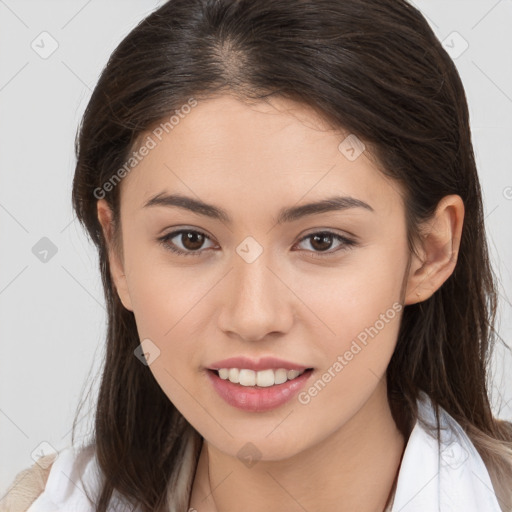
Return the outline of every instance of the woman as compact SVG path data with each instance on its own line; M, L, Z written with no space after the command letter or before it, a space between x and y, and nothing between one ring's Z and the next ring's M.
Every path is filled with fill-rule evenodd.
M114 51L90 99L78 136L72 205L98 249L108 311L107 348L93 435L84 447L63 450L44 470L29 512L56 510L231 511L237 510L482 511L512 511L512 425L492 416L486 379L495 336L496 292L486 244L480 187L473 152L466 99L458 71L418 10L402 0L170 0L138 25Z

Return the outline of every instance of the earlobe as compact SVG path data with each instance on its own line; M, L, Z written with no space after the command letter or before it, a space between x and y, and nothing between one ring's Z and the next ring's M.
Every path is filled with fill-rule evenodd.
M439 203L433 217L422 228L420 256L414 255L409 274L405 301L405 305L421 302L427 299L437 291L453 272L455 268L459 249L464 217L464 204L459 195L450 195L444 197Z
M109 267L112 280L123 306L128 310L133 311L130 297L123 263L120 256L116 250L113 241L113 236L114 228L112 212L111 208L104 199L97 200L97 213L99 222L100 222L108 250Z

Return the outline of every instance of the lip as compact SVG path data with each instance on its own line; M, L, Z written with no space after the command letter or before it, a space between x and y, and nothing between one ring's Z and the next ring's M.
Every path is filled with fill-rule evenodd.
M294 379L270 387L244 386L220 378L215 370L207 369L206 373L215 390L222 399L227 403L232 406L245 411L256 412L261 412L270 410L281 406L288 402L299 393L314 372L314 370L310 369Z
M263 357L256 361L244 356L237 356L239 357L234 357L217 361L207 366L207 369L216 370L223 368L231 368L248 369L258 371L268 369L272 369L276 370L280 368L291 370L297 370L301 371L310 368L306 366L274 357Z

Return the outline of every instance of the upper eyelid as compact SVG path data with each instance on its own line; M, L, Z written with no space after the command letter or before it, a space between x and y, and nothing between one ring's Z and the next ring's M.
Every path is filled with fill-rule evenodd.
M355 239L356 241L359 237L345 230L340 230L340 233L336 228L328 227L321 227L309 228L305 234L301 235L301 239L308 236L314 234L327 232L344 237L349 238ZM167 237L171 235L175 235L181 232L196 232L201 234L211 239L215 238L211 236L205 231L201 228L183 226L185 227L180 227L163 234L162 237Z

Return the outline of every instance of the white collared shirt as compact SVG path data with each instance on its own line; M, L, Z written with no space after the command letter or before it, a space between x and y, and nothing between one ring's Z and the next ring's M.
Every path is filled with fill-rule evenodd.
M399 474L392 512L502 512L495 494L487 468L472 442L459 424L444 409L440 407L440 442L433 438L418 421L411 433L404 453ZM422 391L418 404L418 414L431 425L435 426L435 415L430 398Z
M441 407L440 426L440 443L430 435L421 423L417 421L407 442L399 473L391 512L501 512L488 472L478 452L459 424ZM94 456L94 447L90 445L82 453L80 458L74 448L68 447L59 453L53 464L43 493L33 503L26 512L93 512L94 508L85 495L84 484L90 496L94 499L98 496L101 482L99 467ZM418 404L418 414L431 425L435 426L435 416L430 398L422 391ZM110 510L118 512L129 511L128 507L123 508L122 501L115 492Z

